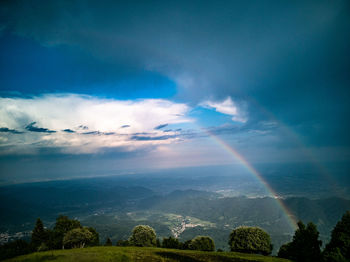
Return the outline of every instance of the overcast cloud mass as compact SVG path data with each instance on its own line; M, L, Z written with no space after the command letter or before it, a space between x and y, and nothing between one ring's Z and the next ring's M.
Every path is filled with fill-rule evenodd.
M5 181L30 180L41 176L40 163L47 165L49 171L58 163L68 166L76 174L83 174L89 168L81 158L88 158L91 165L103 162L102 169L116 172L126 168L131 169L226 164L235 161L217 145L209 133L217 136L238 151L252 163L310 162L325 165L337 163L348 166L350 158L349 120L350 106L350 2L345 0L333 1L146 1L2 1L0 11L0 158L1 179ZM61 173L56 170L49 177L56 178L68 175L66 170ZM37 164L18 169L18 163L27 163L34 159Z

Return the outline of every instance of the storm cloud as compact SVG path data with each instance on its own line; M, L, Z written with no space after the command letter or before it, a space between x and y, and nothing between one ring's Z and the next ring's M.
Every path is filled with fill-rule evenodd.
M49 48L60 48L63 54L73 52L77 45L82 51L76 57L74 64L94 64L101 69L83 67L83 72L76 72L76 75L84 74L90 82L107 84L104 79L112 83L125 77L131 72L141 74L145 71L172 79L177 84L177 96L193 105L205 101L222 101L227 97L232 97L234 101L246 103L248 121L269 120L273 116L303 135L309 144L337 144L350 142L347 133L348 123L344 129L350 109L347 102L349 98L349 80L350 62L346 58L350 56L350 40L349 1L296 1L287 4L273 1L257 1L241 2L225 1L220 4L210 1L183 1L169 2L155 1L144 3L131 1L125 2L105 1L103 5L93 1L10 1L2 8L1 23L4 32L9 32L32 39ZM87 84L80 92L89 93L94 87ZM115 93L121 87L108 87L109 92ZM75 86L81 80L75 79L71 86Z
M219 1L113 1L8 1L0 3L0 69L0 150L2 155L18 153L29 154L46 154L50 149L61 154L101 154L119 149L133 157L133 152L157 152L154 162L160 157L172 159L176 164L197 159L197 163L222 163L220 159L233 160L225 155L208 133L219 136L253 162L304 161L349 161L350 141L349 131L350 97L350 2L346 0L326 1Z

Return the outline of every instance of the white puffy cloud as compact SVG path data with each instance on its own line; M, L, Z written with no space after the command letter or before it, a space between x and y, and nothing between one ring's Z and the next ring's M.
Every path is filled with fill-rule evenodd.
M125 147L129 149L152 144L163 144L170 143L177 139L176 134L169 133L165 137L162 130L154 130L158 126L168 124L177 124L193 121L185 116L190 108L185 104L172 102L168 100L160 99L122 100L109 99L73 94L48 94L30 98L0 98L0 128L11 132L0 132L0 145L10 151L16 148L29 146L33 148L44 147L59 147L63 150L71 153L94 152L100 148L111 147ZM147 136L147 139L137 139L139 136Z
M214 109L218 112L223 113L221 114L231 115L233 121L245 123L247 120L243 113L233 101L231 97L227 97L225 100L221 101L214 101L208 100L201 103L200 102L200 106L207 108Z

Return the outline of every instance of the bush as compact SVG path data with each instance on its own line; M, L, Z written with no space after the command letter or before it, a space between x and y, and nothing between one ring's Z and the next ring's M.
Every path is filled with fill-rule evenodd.
M267 255L271 254L272 250L271 240L269 235L261 229L257 227L239 227L232 231L230 235L229 241L229 245L232 251L247 253L254 253L258 254Z
M146 247L156 246L156 234L155 230L151 227L146 225L139 225L133 228L132 234L129 239L129 241L132 245L137 246Z
M63 239L63 244L65 248L82 248L93 239L93 234L86 228L76 228L71 230L66 233Z
M39 252L48 251L49 249L45 243L43 243L38 247L37 251Z
M164 248L177 249L182 249L183 244L176 238L174 238L170 236L169 238L164 238L162 243L162 247Z
M280 248L278 252L278 257L285 258L287 258L291 255L289 255L291 248L291 243L285 243L287 244L283 244Z
M118 240L116 244L116 246L130 246L131 245L129 241L127 240Z
M207 236L198 236L191 240L191 241L189 244L189 249L193 250L208 251L214 251L215 249L215 245L213 239Z
M191 240L188 240L184 242L183 245L182 249L187 250L191 249L190 248L190 246Z
M112 246L113 245L112 240L108 237L106 240L104 247L105 246Z

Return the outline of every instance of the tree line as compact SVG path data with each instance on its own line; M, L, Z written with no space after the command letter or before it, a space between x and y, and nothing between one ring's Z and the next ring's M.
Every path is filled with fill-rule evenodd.
M0 260L37 251L42 251L60 249L81 248L100 245L99 235L94 228L82 226L78 220L70 219L66 216L59 216L56 220L55 226L51 229L45 229L42 221L38 217L29 243L23 240L18 240L5 244L0 247ZM322 243L319 239L319 233L315 224L311 222L305 225L300 221L291 242L285 244L281 246L278 253L278 257L285 258L298 262L312 262L316 261L331 262L343 262L350 261L350 213L348 210L336 225L331 234L331 240L321 251ZM208 236L197 236L193 239L182 242L173 237L166 237L161 240L157 237L155 230L151 227L147 225L139 225L134 227L129 238L125 240L118 240L115 246L126 246L155 247L190 250L211 251L215 251L215 244L213 239ZM265 255L270 255L273 248L270 237L263 229L256 227L252 227L242 226L235 229L230 233L228 243L231 251ZM106 238L105 246L112 246L113 244L110 238ZM219 249L216 251L223 251Z
M72 248L91 246L96 246L100 244L99 235L95 229L91 227L83 227L79 221L74 219L70 219L66 216L59 216L56 220L55 226L51 229L46 229L41 219L39 217L37 220L31 236L31 240L29 243L21 239L5 244L0 247L0 260L34 252L39 251L43 251L59 249Z

